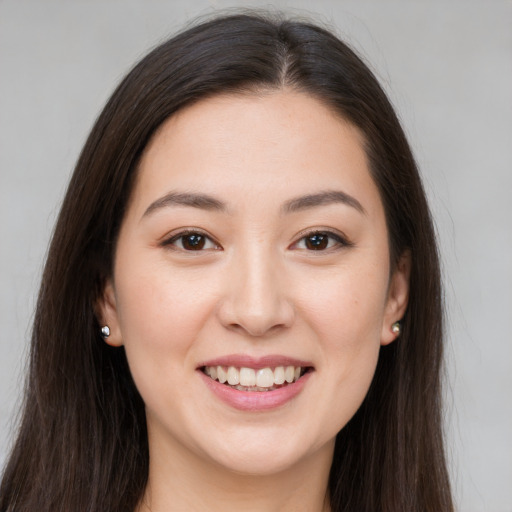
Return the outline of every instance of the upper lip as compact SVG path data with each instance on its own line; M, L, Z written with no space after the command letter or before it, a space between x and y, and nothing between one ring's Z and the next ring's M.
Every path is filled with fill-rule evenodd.
M259 357L255 357L243 354L234 354L230 355L222 356L205 361L198 365L199 368L214 366L220 366L227 367L231 366L239 368L244 367L256 369L267 368L273 368L281 366L309 367L313 367L312 363L308 361L302 360L292 357L281 355L268 355Z

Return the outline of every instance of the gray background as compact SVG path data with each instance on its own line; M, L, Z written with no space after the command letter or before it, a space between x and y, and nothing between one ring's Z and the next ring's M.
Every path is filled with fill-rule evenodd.
M459 511L512 512L512 200L512 1L476 1L293 1L274 1L272 5L296 12L311 11L316 19L333 25L371 64L398 109L422 169L438 227L442 253L449 316L448 333L448 375L446 416L450 462ZM67 180L90 126L118 80L147 49L178 29L191 17L229 6L267 6L267 2L188 1L99 1L0 0L0 326L0 464L5 460L15 411L18 405L31 319L44 255Z

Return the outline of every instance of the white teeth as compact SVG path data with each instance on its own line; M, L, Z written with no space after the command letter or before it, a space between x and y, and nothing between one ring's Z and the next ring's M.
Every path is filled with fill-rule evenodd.
M257 385L256 384L256 374L254 369L242 367L240 370L240 385L248 387Z
M230 366L228 369L227 374L227 380L228 384L233 385L238 385L240 381L240 375L238 370L234 367Z
M274 382L279 385L284 384L285 380L285 372L284 367L280 366L281 367L276 367L274 371Z
M303 372L303 367L287 366L278 366L273 370L268 367L256 370L252 368L244 367L239 368L232 366L227 367L221 366L210 366L204 367L204 373L214 380L218 380L221 384L227 384L237 389L244 391L268 391L278 389L275 387L295 382L300 378Z
M217 377L219 382L221 383L225 383L227 380L227 373L222 366L218 366L217 369Z
M258 370L256 374L256 386L264 388L268 388L274 385L274 375L273 371L269 368L264 368ZM299 370L300 372L300 367Z

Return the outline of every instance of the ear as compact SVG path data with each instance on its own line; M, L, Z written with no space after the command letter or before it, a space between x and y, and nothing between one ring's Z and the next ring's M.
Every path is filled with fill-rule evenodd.
M381 334L381 345L387 345L393 341L398 337L399 333L393 332L392 327L394 323L400 321L405 313L408 304L411 263L411 254L408 249L401 256L391 277L390 281Z
M123 345L121 333L119 325L118 315L116 301L115 291L112 279L108 279L104 287L102 295L99 298L96 304L96 313L100 326L108 326L110 330L110 335L104 338L106 343L111 346L118 347Z

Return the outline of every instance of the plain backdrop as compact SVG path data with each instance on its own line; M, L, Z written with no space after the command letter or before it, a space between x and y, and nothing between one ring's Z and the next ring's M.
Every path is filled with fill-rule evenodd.
M447 355L446 422L451 470L459 510L465 512L512 512L512 32L512 1L493 0L393 1L388 0L273 1L272 6L297 14L311 13L316 20L334 27L369 62L396 106L420 164L438 228L442 254L449 317ZM266 7L267 2L114 0L65 1L35 0L0 0L0 466L5 459L12 434L13 416L18 407L34 305L46 248L70 172L92 123L120 78L149 48L181 28L189 19L227 7Z

